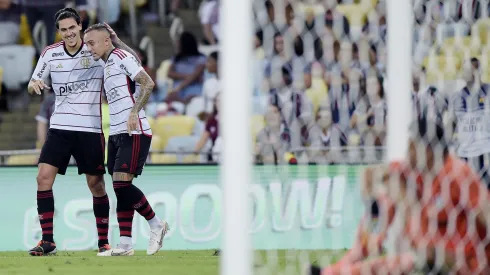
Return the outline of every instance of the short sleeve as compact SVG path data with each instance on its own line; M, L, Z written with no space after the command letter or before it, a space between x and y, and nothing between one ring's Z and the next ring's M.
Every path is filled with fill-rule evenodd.
M48 56L50 55L46 54L47 49L46 51L45 49L39 60L32 75L32 79L37 80L46 80L48 77L50 73L50 61Z
M126 75L130 77L133 81L137 74L143 70L143 68L137 60L133 55L126 55L120 62L120 68Z

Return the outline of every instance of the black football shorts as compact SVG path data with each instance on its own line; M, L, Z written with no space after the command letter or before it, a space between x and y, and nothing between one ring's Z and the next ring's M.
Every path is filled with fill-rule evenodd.
M102 133L83 132L57 129L48 129L47 138L42 148L38 163L45 163L54 166L58 168L58 174L64 175L72 155L74 157L78 168L78 174L99 175L105 174L104 158L105 156L105 140Z
M141 135L136 134L130 135L126 133L111 135L108 141L108 157L107 161L108 171L111 175L115 172L120 172L134 175L135 177L142 174L143 168L148 156L151 144L151 136Z

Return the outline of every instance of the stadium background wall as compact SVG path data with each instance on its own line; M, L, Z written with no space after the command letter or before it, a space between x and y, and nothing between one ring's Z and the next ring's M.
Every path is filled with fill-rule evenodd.
M253 201L253 218L251 227L254 249L338 249L350 247L363 209L358 183L358 175L362 166L339 166L256 166L253 170L253 183L250 197ZM134 181L144 192L158 214L169 222L171 229L165 240L164 250L197 250L218 248L220 244L220 218L222 214L222 194L219 179L220 175L219 166L147 166L143 175ZM36 167L0 167L0 203L3 210L0 214L2 236L6 237L0 243L0 251L24 250L34 246L41 236L36 207ZM54 188L55 202L55 241L61 250L87 250L96 248L97 236L92 209L92 199L83 176L78 176L74 167L69 167L66 176L58 177ZM136 212L133 230L133 237L136 249L146 249L148 234L148 224ZM110 177L106 176L106 185L111 202L110 243L117 244L119 232L115 212L115 197L111 184Z

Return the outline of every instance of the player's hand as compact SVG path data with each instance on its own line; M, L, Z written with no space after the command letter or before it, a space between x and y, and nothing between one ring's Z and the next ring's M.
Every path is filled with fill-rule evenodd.
M112 29L108 23L104 22L105 27L106 27L110 34L110 37L113 42L118 42L119 40L118 36L117 35L113 29Z
M43 80L31 80L29 83L28 90L32 95L32 92L34 92L39 95L40 95L43 90L46 89L48 90L51 89L48 85L45 84Z
M128 119L127 130L128 130L128 134L131 136L133 131L136 131L138 128L138 123L139 119L138 114L139 113L131 112Z

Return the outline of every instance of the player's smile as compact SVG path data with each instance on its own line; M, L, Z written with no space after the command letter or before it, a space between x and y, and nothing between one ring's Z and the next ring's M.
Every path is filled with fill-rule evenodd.
M76 36L75 33L74 35L68 36L65 38L69 41L71 41L75 40Z

